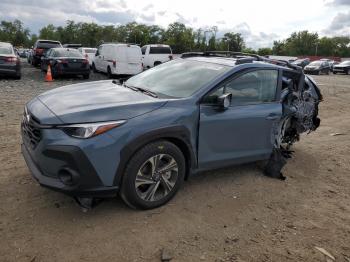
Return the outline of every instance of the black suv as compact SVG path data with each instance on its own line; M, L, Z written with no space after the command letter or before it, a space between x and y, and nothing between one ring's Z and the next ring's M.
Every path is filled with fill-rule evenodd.
M53 48L62 47L61 43L59 41L47 40L37 40L33 46L31 63L33 66L37 66L41 63L41 59L49 49Z

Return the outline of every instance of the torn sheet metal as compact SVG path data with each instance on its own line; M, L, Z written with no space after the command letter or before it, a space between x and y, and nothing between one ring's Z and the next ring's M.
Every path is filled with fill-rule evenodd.
M274 146L274 148L269 160L264 170L264 174L268 176L284 180L285 178L281 172L282 168L286 163L288 158L292 156L293 151L289 150L292 144L299 140L300 133L309 133L317 129L320 124L320 120L318 117L318 106L322 99L321 92L313 80L309 77L302 74L304 79L302 87L291 80L286 81L284 90L282 90L283 114L281 120L274 128L272 135Z

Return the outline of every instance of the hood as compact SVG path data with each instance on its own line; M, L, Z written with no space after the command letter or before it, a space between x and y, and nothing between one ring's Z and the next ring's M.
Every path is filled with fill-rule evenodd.
M79 123L97 122L129 119L149 112L158 109L168 101L162 99L154 98L145 94L127 88L120 85L115 84L110 80L106 81L98 81L65 86L51 90L42 94L37 97L44 105L64 123L70 124Z
M320 68L320 66L306 66L305 69L316 69Z

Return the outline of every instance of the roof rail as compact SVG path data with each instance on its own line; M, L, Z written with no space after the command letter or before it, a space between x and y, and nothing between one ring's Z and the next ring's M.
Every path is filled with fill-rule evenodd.
M247 63L251 63L254 61L261 61L281 66L285 66L292 69L299 71L302 71L302 68L298 66L292 64L286 61L282 60L277 60L271 59L255 54L241 52L223 51L206 51L202 52L187 52L182 54L180 58L186 58L190 57L203 56L224 57L228 57L237 58L237 64Z

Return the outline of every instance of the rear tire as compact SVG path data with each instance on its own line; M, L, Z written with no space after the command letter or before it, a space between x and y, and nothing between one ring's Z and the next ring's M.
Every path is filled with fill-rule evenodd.
M162 63L160 61L156 61L155 63L154 61L154 67L160 65Z
M333 74L337 74L337 72L333 71Z
M161 140L148 144L135 153L127 164L123 177L120 195L126 204L133 208L144 209L150 209L158 207L166 203L175 196L175 195L183 183L186 170L185 158L180 149L172 143L165 140Z
M347 75L349 75L350 73L350 69L347 69L346 74Z
M89 74L85 74L84 76L83 74L83 79L89 79Z
M108 65L107 70L107 76L109 79L113 78L113 75L111 71L111 69Z

